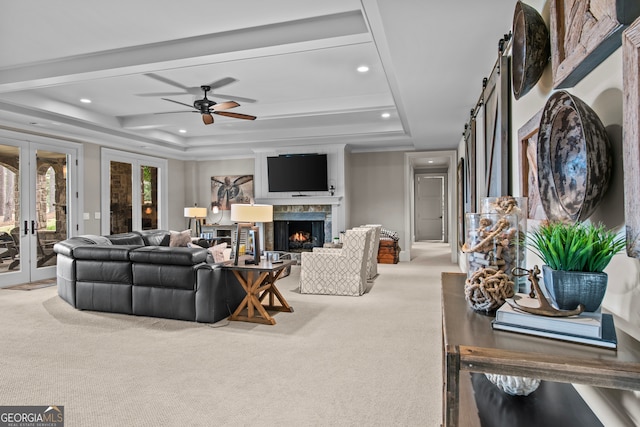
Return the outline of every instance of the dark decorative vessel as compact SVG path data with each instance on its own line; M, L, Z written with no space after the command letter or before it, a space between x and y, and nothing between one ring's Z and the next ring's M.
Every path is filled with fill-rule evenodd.
M515 8L513 19L512 66L512 82L514 95L517 100L526 94L536 85L548 63L551 54L549 32L542 17L533 7L518 1Z
M548 219L574 223L588 219L601 201L608 188L612 165L610 143L604 126L594 111L583 101L565 91L558 91L551 95L544 107L539 127L537 160L538 164L538 184L542 204Z

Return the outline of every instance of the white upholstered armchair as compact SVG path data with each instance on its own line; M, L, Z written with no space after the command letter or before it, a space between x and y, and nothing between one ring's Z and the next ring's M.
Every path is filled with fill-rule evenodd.
M317 251L301 253L301 260L300 293L311 294L345 295L358 296L365 292L367 285L367 256L369 252L370 238L374 230L369 228L347 230L343 239L343 245L341 249L326 251L319 247Z
M379 247L380 237L382 225L378 224L366 224L356 228L369 228L373 229L373 233L370 236L370 243L367 258L367 280L373 280L378 275L377 264L377 259Z

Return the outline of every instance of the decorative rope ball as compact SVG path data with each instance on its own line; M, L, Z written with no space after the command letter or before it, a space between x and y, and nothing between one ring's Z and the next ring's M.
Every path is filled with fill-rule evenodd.
M504 271L491 268L482 268L473 273L474 274L465 281L465 298L471 307L477 311L484 311L488 312L497 309L504 303L506 299L514 296L514 283Z
M514 197L510 196L503 196L498 198L497 204L498 208L498 212L506 214L514 213L518 208L518 202Z

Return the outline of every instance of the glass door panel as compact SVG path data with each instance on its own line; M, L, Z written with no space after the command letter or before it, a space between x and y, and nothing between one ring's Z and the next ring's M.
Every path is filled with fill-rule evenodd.
M110 161L110 234L126 233L133 230L133 215L132 164L114 161Z
M32 235L35 248L35 268L42 268L56 266L56 256L52 246L59 241L64 240L68 237L68 226L67 203L68 192L67 177L68 154L38 149L36 153L35 206L35 219L32 225Z
M20 251L20 217L21 195L21 151L19 146L0 145L0 276L9 273L21 274Z
M143 165L140 170L141 182L141 214L142 222L141 226L142 230L157 229L158 228L158 168L156 167Z

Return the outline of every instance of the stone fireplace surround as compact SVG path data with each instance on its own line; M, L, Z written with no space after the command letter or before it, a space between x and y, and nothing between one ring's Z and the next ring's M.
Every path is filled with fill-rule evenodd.
M333 236L332 229L332 205L319 204L299 205L274 205L273 221L324 221L324 242L330 242ZM264 225L264 247L266 251L270 251L274 250L274 227L273 223L268 223Z

